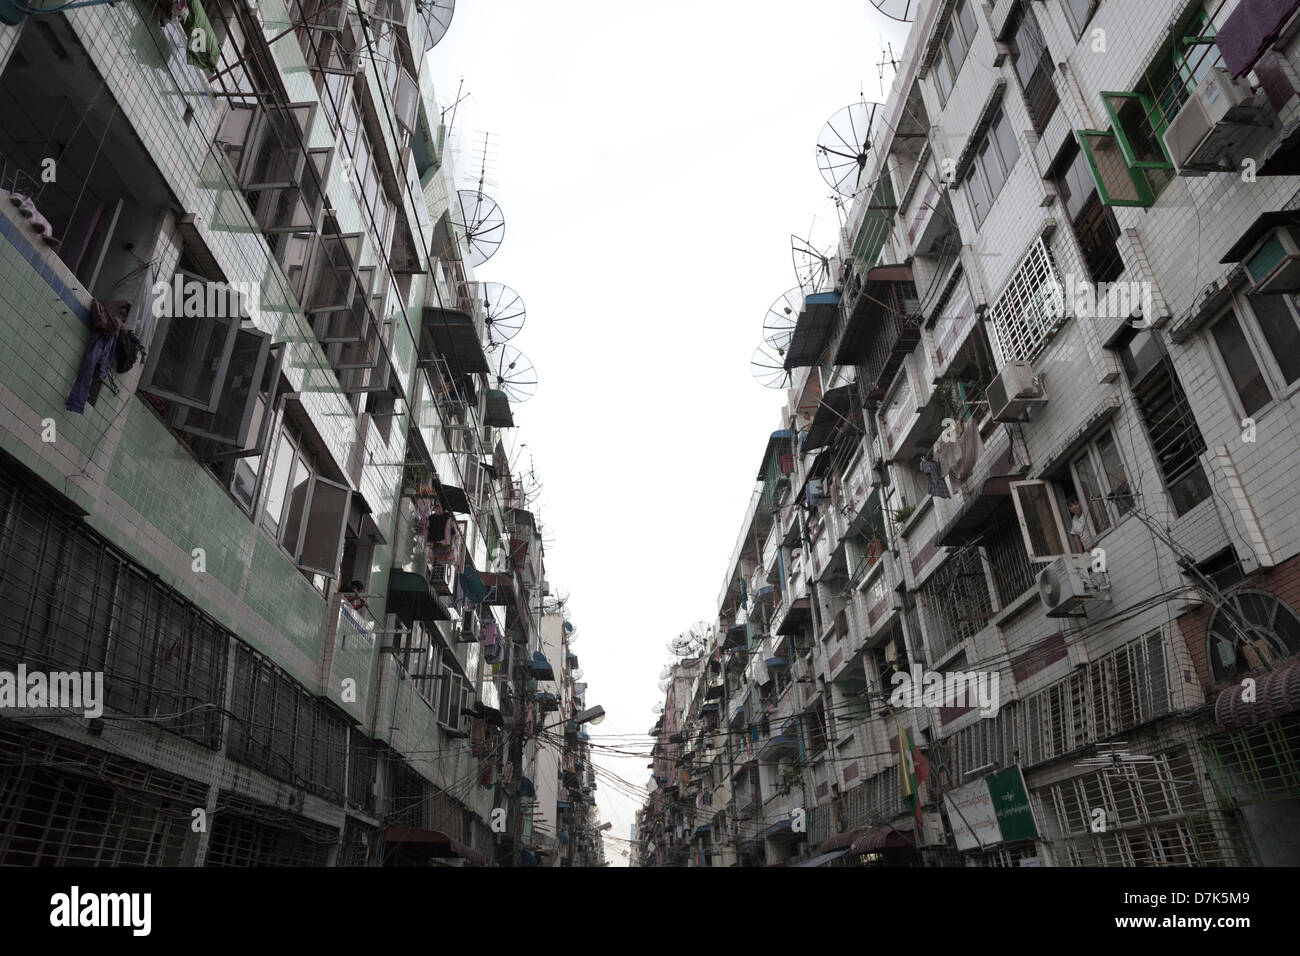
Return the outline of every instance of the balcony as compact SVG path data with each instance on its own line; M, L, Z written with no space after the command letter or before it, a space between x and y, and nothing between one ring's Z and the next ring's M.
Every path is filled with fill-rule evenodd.
M937 546L959 546L976 537L994 512L1009 499L1011 482L1022 478L1025 469L1017 464L1006 429L998 428L991 433L987 446L980 442L978 457L969 477L962 483L963 490L950 502L956 509L940 526L936 539Z
M863 366L863 380L868 402L879 403L901 365L903 358L920 342L921 328L920 302L909 266L881 266L871 270L847 326L835 359L837 365Z

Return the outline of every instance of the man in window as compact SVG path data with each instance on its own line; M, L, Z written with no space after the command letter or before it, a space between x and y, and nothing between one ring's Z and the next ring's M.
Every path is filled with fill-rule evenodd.
M1081 503L1078 497L1072 496L1066 501L1072 519L1069 533L1072 549L1076 553L1088 551L1085 540L1088 533Z

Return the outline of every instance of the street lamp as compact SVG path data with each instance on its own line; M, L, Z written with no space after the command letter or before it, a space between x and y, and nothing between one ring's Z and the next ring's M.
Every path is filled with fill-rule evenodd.
M591 723L593 726L601 723L605 716L605 712L602 706L596 705L577 714L572 720L577 724Z

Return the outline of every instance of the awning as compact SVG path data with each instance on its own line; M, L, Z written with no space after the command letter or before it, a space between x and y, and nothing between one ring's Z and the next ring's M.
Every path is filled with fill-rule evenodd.
M814 293L806 297L787 346L784 367L787 372L795 368L815 365L822 355L834 328L840 302L840 294L836 292Z
M1221 264L1236 263L1245 258L1259 240L1278 225L1300 226L1300 211L1269 211L1259 216L1237 240L1220 260Z
M707 824L695 828L694 835L698 836L711 833L711 826Z
M435 353L444 358L452 375L458 377L476 373L489 374L490 367L483 349L478 331L471 316L461 311L427 306L423 311L421 333L421 358L430 358Z
M486 393L485 401L484 424L494 427L514 427L513 417L508 397L504 391L489 389Z
M537 679L550 681L554 679L554 672L547 658L543 652L539 650L534 652L528 666L531 674Z
M466 567L459 577L462 592L467 600L476 604L481 603L486 596L486 588L476 569L472 567Z
M701 708L701 713L716 713L719 709L719 703L714 702L703 704Z
M499 727L505 725L501 710L487 705L477 700L462 712L468 713L477 718L485 720L488 724Z
M747 625L743 624L734 625L728 629L722 647L727 648L745 646L748 642L748 634Z
M789 865L792 867L819 867L827 864L846 855L848 851L844 849L820 854L809 859Z
M771 432L756 479L760 481L765 479L769 462L773 456L779 452L788 452L793 435L789 428Z
M818 849L820 853L827 854L839 850L847 851L866 831L862 828L853 828L834 834L822 842Z
M1300 710L1300 656L1281 661L1276 669L1259 678L1255 696L1249 701L1244 701L1241 686L1235 685L1220 692L1215 702L1215 719L1220 728L1226 730L1244 729L1295 713Z
M723 696L725 689L721 682L707 686L705 694L705 699L718 699Z
M754 595L752 600L755 605L763 601L772 599L774 592L774 587L771 585L765 585L757 590Z
M783 618L777 630L778 635L786 636L797 633L801 627L811 624L810 598L804 597L793 601Z
M486 865L486 859L482 853L441 831L411 827L398 824L389 824L385 829L384 837L386 845L413 844L428 848L429 855L439 857L456 856L473 865L482 866Z
M1232 77L1240 77L1247 73L1276 40L1283 26L1300 5L1300 0L1244 0L1215 32L1214 40Z
M514 574L503 572L484 572L479 575L482 585L487 590L482 603L491 605L510 606L516 602Z
M406 624L416 621L451 621L451 615L432 590L428 578L423 574L394 568L390 571L387 598L387 610L395 614Z
M854 385L850 384L834 388L824 394L820 405L802 443L802 450L806 452L824 447L832 438L842 424L849 420L852 407Z
M849 852L855 855L879 850L888 847L909 847L913 845L911 841L899 828L887 826L878 826L866 830L851 846ZM904 826L901 830L909 830L910 826Z
M765 666L770 669L778 669L786 667L789 662L788 658L782 657L770 657L765 660Z
M439 488L441 499L448 510L464 514L472 514L472 510L465 492L460 487L444 483L439 483Z
M778 757L783 754L793 754L798 752L798 743L795 737L787 735L782 735L768 738L763 744L759 752L760 759L767 760L773 757Z

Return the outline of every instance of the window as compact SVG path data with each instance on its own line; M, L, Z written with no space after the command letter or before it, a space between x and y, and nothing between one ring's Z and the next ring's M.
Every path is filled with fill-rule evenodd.
M1235 313L1230 312L1212 327L1212 332L1225 368L1246 415L1252 415L1270 402L1271 397L1267 383Z
M941 102L946 102L967 55L977 29L972 0L961 0L952 15L933 65Z
M1064 318L1062 285L1055 262L1046 243L1040 237L1031 246L1020 265L988 312L988 323L993 333L992 345L999 365L1015 360L1032 361L1040 354Z
M1210 496L1210 487L1199 457L1206 446L1171 361L1158 334L1151 330L1128 330L1116 344L1159 470L1175 512L1180 516Z
M1040 136L1060 103L1052 78L1054 71L1050 53L1034 12L1027 3L1022 3L1018 11L1019 21L1011 38L1012 61L1023 90L1028 111L1035 130Z
M320 475L296 430L287 420L281 432L269 483L262 523L300 569L327 578L337 578L342 547L345 524L349 514L350 490L346 485Z
M1081 36L1085 27L1091 18L1100 0L1064 0L1064 6L1073 27L1076 39Z
M1134 499L1113 432L1107 429L1096 439L1088 443L1071 462L1070 469L1087 524L1091 531L1091 538L1085 538L1085 545L1107 531L1134 508Z
M1300 378L1300 300L1289 294L1259 294L1246 296L1247 309L1229 313L1212 328L1212 333L1230 380L1246 415L1251 415L1284 395Z
M1066 144L1053 167L1052 178L1072 226L1073 232L1092 280L1098 283L1115 281L1124 272L1125 266L1118 250L1117 241L1120 231L1113 211L1099 199L1096 182L1091 173L1088 159L1075 141Z
M966 183L972 203L974 217L977 225L981 223L1019 159L1020 152L1018 142L1004 111L999 108L990 122L987 134L977 150L966 178Z
M925 612L932 662L980 631L992 615L992 606L982 558L978 548L966 547L951 555L919 589L918 595Z
M1100 93L1112 126L1109 131L1077 130L1075 135L1088 158L1103 203L1111 205L1151 206L1176 173L1164 140L1165 131L1205 74L1222 61L1204 8L1198 2L1169 33L1169 38L1133 91L1109 91Z
M1046 562L1071 552L1057 499L1057 490L1048 482L1040 479L1010 483L1013 502L1027 551L1031 560L1037 562Z

